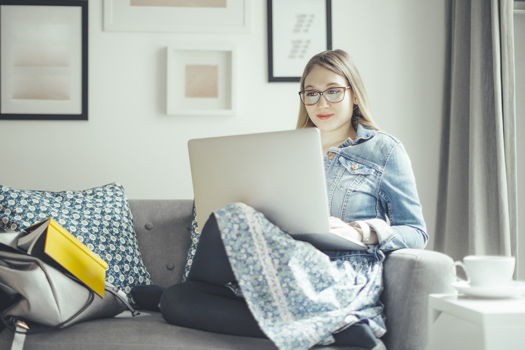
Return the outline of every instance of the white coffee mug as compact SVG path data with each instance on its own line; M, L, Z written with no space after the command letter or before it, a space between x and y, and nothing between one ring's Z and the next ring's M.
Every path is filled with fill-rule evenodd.
M463 268L468 278L467 282L469 282L472 287L504 287L508 285L512 282L515 265L515 258L507 256L482 256L472 255L464 257L463 262L459 261L455 262L455 265Z

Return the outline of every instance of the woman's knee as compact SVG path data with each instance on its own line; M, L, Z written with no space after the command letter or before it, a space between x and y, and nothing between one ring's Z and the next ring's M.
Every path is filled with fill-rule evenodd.
M215 310L220 306L227 304L234 295L230 290L223 286L220 286L200 281L186 281L186 282L174 285L166 289L161 298L160 303L161 312L165 320L169 323L185 327L196 328L202 323L203 315L206 315Z
M163 317L168 323L176 325L187 326L188 316L192 314L191 310L192 304L191 299L194 289L191 282L184 283L173 285L165 290L160 299L160 310Z
M160 306L161 312L166 322L178 326L226 334L255 337L266 337L252 315L244 299L236 295L232 290L227 287L199 281L187 281L170 287L162 295Z

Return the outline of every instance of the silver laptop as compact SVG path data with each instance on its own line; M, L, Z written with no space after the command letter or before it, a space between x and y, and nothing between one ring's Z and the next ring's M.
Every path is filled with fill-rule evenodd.
M200 228L202 227L212 212L231 203L242 202L263 213L267 219L298 240L308 241L318 248L324 250L361 250L367 247L360 242L353 242L329 232L329 210L320 132L316 127L296 130L196 139L190 140L188 144L196 210Z

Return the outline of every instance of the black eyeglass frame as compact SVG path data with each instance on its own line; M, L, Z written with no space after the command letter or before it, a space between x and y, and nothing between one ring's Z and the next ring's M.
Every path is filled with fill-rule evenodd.
M301 102L306 106L311 106L315 105L320 102L321 96L326 99L324 100L329 103L339 103L343 101L345 97L346 90L351 89L351 85L346 87L333 87L326 90L322 92L314 90L305 90L298 92ZM330 101L323 95L328 91L332 90L334 89L343 89L343 95L341 99L342 100L336 101L338 102ZM317 101L314 103L309 104L305 103L304 98L304 94L307 92L314 92L319 93L319 97Z

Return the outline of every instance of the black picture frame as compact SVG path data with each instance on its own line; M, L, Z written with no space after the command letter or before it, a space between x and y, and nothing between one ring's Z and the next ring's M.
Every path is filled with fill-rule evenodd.
M301 73L293 72L289 74L276 72L277 60L289 60L282 51L279 53L274 42L276 39L274 21L277 19L273 12L275 8L273 0L267 0L267 29L268 51L268 82L299 82ZM331 11L332 5L331 0L317 0L320 2L319 6L324 5L326 15L324 19L326 22L326 32L314 37L310 34L319 34L317 31L313 33L309 33L309 36L314 42L310 49L310 54L299 59L294 58L294 67L304 68L308 60L315 54L322 51L332 49L332 16ZM297 6L295 6L294 11L285 11L289 17L290 21L294 20L294 15L296 16L295 20L297 21L296 26L301 25L299 22L299 13L306 13L310 10L311 16L314 16L315 9L308 9L307 5L297 0L293 0ZM290 40L291 45L293 40L298 41L292 37L296 34L290 33L279 33L278 40ZM276 0L280 6L291 0ZM321 47L320 40L326 40L326 45ZM290 46L291 51L296 49ZM281 57L276 57L277 54ZM283 20L281 17L279 20Z
M88 120L88 0L0 0L0 120ZM26 13L36 12L36 8L30 10L30 6L46 7L59 18L70 24L75 36L61 36L73 41L76 45L70 45L69 41L61 46L61 51L53 57L58 61L62 62L63 66L54 66L44 59L40 62L11 63L12 57L8 55L11 50L7 49L16 39L8 29L12 29L7 23L14 17L13 22L18 17L23 18ZM51 98L51 92L47 92L50 85L42 82L56 81L53 75L62 75L59 88L70 94L69 99L62 94L58 99L56 94ZM25 96L19 98L19 87L13 81L25 73L23 84L32 92L25 92ZM25 44L29 51L34 53L41 49L42 45L32 44ZM33 30L35 35L39 34L36 23L33 29L30 25L28 31ZM78 11L72 7L78 7L80 11L80 21L77 21ZM12 16L7 14L20 13L20 15ZM6 10L5 17L1 15ZM2 23L3 18L7 24ZM20 6L18 8L8 6ZM24 73L18 73L25 69Z

